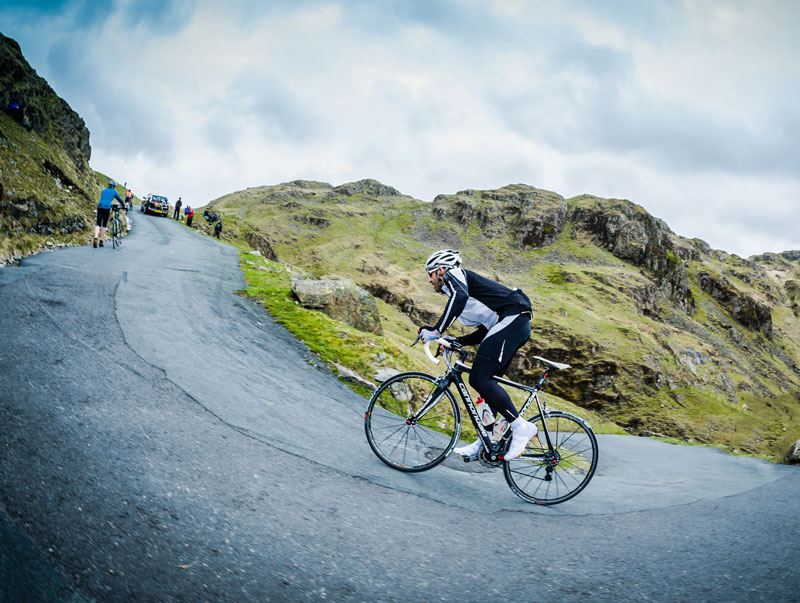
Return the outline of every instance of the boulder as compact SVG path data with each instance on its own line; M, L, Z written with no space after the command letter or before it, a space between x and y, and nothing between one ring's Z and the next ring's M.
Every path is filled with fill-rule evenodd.
M800 464L800 440L797 440L790 448L785 455L781 462L785 464Z
M360 330L377 334L383 334L377 302L368 292L356 286L353 282L346 279L334 280L292 279L291 284L292 290L300 302L306 307L320 310L332 318Z

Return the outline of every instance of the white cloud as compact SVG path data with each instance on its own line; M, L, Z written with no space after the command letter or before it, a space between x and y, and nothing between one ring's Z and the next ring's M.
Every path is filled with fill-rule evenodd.
M132 0L87 19L76 0L59 14L0 11L0 30L18 40L34 66L88 122L95 168L128 180L137 193L158 192L200 204L237 189L303 178L339 183L374 177L422 200L468 188L493 188L519 181L570 196L581 193L628 198L664 220L679 234L706 239L712 246L743 255L800 246L793 224L800 222L800 112L797 107L800 9L791 1L747 0L722 5L698 1L622 3L449 0L389 5L357 0L218 4L209 0L169 2L154 12L150 3Z

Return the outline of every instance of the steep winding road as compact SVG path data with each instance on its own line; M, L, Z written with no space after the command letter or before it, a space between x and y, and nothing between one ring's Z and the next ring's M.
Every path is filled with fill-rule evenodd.
M408 475L386 468L369 450L362 431L365 401L348 389L257 305L233 293L244 286L235 250L169 220L134 213L134 229L120 250L73 248L43 254L0 272L0 601L192 601L343 600L350 601L587 600L642 601L797 601L800 591L800 470L701 448L679 447L632 437L600 436L600 469L590 486L573 501L547 509L522 502L508 489L500 472L465 471L471 466L451 460L427 473Z

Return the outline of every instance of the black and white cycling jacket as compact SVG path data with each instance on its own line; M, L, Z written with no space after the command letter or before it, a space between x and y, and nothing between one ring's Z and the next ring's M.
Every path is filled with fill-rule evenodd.
M522 313L531 312L531 303L527 296L519 289L511 289L469 270L458 268L447 270L443 278L442 292L450 297L447 305L435 328L439 333L443 333L457 317L464 326L477 326L478 330L468 335L457 338L462 344L467 345L477 343L504 328Z

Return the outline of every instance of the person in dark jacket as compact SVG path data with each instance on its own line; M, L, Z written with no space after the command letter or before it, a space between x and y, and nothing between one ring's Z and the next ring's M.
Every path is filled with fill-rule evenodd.
M478 327L473 333L455 338L460 345L479 345L470 374L469 383L485 400L494 415L499 413L509 422L513 434L509 449L504 458L508 461L519 456L537 432L537 427L520 416L509 395L492 377L504 374L517 351L530 338L531 302L520 289L511 289L469 270L462 269L460 252L448 249L436 252L428 258L425 268L434 291L447 295L449 299L443 314L435 326L420 326L419 333L424 342L437 340L457 317L464 325ZM479 439L469 445L454 449L455 453L465 456L473 456L480 451L483 442ZM493 424L486 428L491 434Z
M19 124L27 130L30 131L33 127L25 120L24 113L24 108L22 98L20 94L14 92L6 108L6 112Z
M182 201L180 196L175 205L174 212L173 216L175 220L179 220L180 218L180 210L182 205Z

